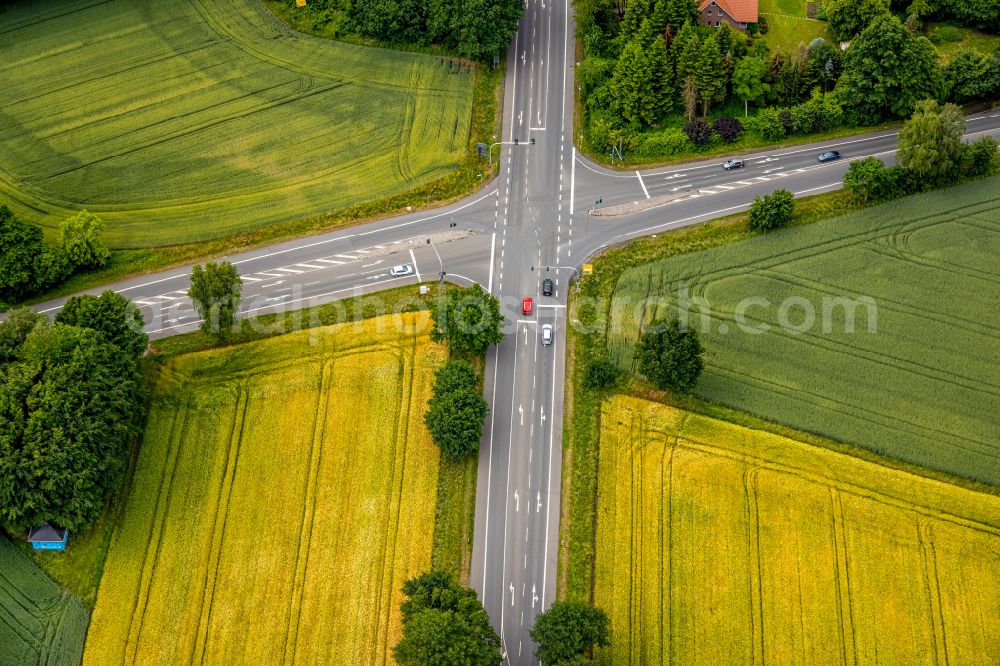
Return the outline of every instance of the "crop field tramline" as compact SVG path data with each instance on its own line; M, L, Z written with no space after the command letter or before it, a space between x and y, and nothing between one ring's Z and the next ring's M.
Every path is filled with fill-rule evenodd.
M1000 632L1000 499L896 470L785 438L639 399L615 395L602 407L597 500L595 603L610 613L612 645L598 653L597 664L893 663L989 664Z
M87 630L88 614L81 602L63 590L4 537L0 536L0 664L7 666L32 666L39 664L57 666L78 664L84 649L84 638Z
M699 331L707 350L706 370L695 391L701 397L800 429L854 444L915 464L993 484L1000 484L1000 413L993 407L1000 398L1000 367L995 358L1000 342L1000 315L993 303L1000 290L1000 190L994 178L726 246L629 268L616 285L609 315L608 342L610 355L623 367L634 368L633 352L642 325L656 318L686 312L688 324Z
M21 215L53 232L61 221L83 207L105 219L107 241L114 247L148 247L217 238L405 192L444 175L463 159L471 124L472 72L467 66L443 58L362 47L307 36L287 29L259 0L117 0L25 1L6 3L0 21L0 87L6 92L0 107L0 197Z
M350 324L290 334L260 342L179 357L170 363L158 381L125 518L113 536L84 657L84 664L384 663L401 633L401 583L430 566L435 520L439 454L422 422L423 409L446 350L429 342L426 313L401 315L407 331L400 333L379 319L367 320L362 331Z

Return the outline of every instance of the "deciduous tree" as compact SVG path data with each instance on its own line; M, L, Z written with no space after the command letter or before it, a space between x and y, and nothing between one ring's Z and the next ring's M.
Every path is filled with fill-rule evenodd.
M59 245L72 266L91 269L105 266L110 258L111 252L104 244L100 237L104 224L98 217L86 211L82 211L76 215L67 219L60 224L59 239Z
M821 0L831 29L838 40L849 40L859 33L876 19L889 15L889 0Z
M403 638L394 648L393 655L400 666L451 666L458 663L473 666L498 666L502 660L500 638L492 628L488 615L472 589L461 587L449 574L433 571L408 580L403 586L403 592L408 598L402 603L403 625Z
M588 654L596 646L607 646L609 642L609 624L607 616L602 609L578 601L557 601L547 610L539 615L530 631L530 635L537 645L536 656L544 665L563 665Z
M48 319L43 315L25 307L19 307L10 311L6 320L0 322L0 365L16 360L19 349L31 332L38 326L48 324Z
M477 377L474 368L465 361L451 360L436 372L433 395L428 404L428 409L424 416L424 421L435 443L447 456L457 459L462 459L477 452L488 407L479 390Z
M204 265L197 265L193 268L188 295L202 318L201 331L225 338L235 326L242 292L242 280L234 266L228 262L209 262Z
M910 34L893 15L878 17L854 40L844 57L843 72L834 89L853 123L872 122L887 117L908 117L920 99L937 99L942 92L943 80L937 61L937 52L926 38Z
M748 106L750 102L756 102L761 99L769 92L770 86L763 81L767 71L767 63L761 58L747 56L743 58L736 63L732 76L733 92L745 101L745 116L748 116Z
M12 302L20 299L32 291L35 285L36 264L42 252L42 232L40 228L17 218L7 206L0 204L0 299Z
M964 133L965 121L960 108L952 104L939 105L935 100L926 100L918 103L912 117L903 126L898 139L897 162L911 172L922 182L931 186L937 186L954 181L959 177L962 155L962 137Z
M478 355L485 353L490 345L499 343L503 337L502 328L503 320L497 299L476 284L464 289L451 289L440 297L431 312L434 325L431 331L431 339L437 342L447 342L451 349L457 352Z
M692 329L681 326L677 318L656 320L644 328L636 352L640 370L656 387L682 394L689 392L694 386L704 366L702 346L696 332Z
M148 337L143 330L144 319L137 306L125 297L111 290L106 290L98 297L87 295L70 297L56 316L55 321L63 324L96 330L109 342L117 346L133 358L139 358L148 348Z
M58 324L34 327L19 350L19 361L9 366L5 376L0 377L0 520L20 530L49 521L76 531L89 524L100 513L106 494L119 488L123 477L129 438L136 432L135 423L139 408L138 377L133 360L119 348L105 341L97 331Z

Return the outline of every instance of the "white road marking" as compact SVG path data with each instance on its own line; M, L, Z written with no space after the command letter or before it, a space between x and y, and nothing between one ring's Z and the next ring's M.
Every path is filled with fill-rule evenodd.
M570 193L569 210L569 214L572 215L574 211L575 199L575 173L576 157L575 144L572 149L571 172Z
M640 172L636 169L635 174L639 181L641 187L647 199L651 197L644 183Z
M415 257L412 247L409 250L411 257L418 282L422 281L417 263Z

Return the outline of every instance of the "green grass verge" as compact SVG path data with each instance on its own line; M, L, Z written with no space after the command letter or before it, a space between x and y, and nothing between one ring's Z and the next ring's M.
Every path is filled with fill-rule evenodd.
M607 330L601 324L607 321L609 305L620 277L631 267L671 257L679 257L734 244L756 236L746 227L746 213L739 213L657 236L644 238L606 251L593 259L595 274L582 280L579 292L571 293L570 314L572 325L568 327L567 381L565 398L566 410L564 421L561 538L558 587L558 597L592 601L600 405L609 392L589 390L583 384L583 372L590 361L607 353ZM625 378L618 392L649 398L690 411L760 430L764 430L890 467L955 484L981 492L1000 494L996 487L919 467L815 434L799 431L789 426L693 396L681 398L654 390L640 380ZM802 227L862 208L844 190L798 199L791 229L784 234L795 234Z

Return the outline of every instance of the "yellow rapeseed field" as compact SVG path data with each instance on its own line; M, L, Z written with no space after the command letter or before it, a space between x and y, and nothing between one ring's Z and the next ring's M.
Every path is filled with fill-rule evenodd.
M891 469L766 432L753 430L639 399L617 396L603 404L599 464L595 602L611 615L612 645L598 654L601 664L963 664L995 663L1000 637L1000 499Z
M170 362L159 379L124 520L113 536L86 645L84 664L384 664L400 634L401 583L430 567L440 455L421 422L435 372L447 352L427 339L427 313L415 313L301 332L250 344L182 356Z

